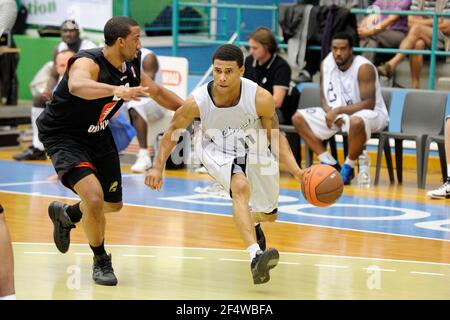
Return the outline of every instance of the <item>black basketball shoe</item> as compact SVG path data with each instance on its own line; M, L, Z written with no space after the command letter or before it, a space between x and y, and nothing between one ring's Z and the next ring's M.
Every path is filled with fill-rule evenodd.
M274 268L278 263L279 258L279 254L277 250L273 248L270 248L264 251L258 251L255 258L251 261L251 270L253 277L254 284L260 284L268 282L270 279L270 275L269 273L270 269Z
M93 269L93 279L96 284L108 286L116 286L118 281L114 273L112 265L112 255L110 254L108 255L104 254L98 256L94 255L93 262L94 260Z
M70 244L70 232L72 228L75 228L75 226L66 212L66 208L70 206L61 202L55 201L50 204L48 208L48 212L49 216L52 221L54 226L53 235L54 241L56 246L60 252L65 253L68 251Z

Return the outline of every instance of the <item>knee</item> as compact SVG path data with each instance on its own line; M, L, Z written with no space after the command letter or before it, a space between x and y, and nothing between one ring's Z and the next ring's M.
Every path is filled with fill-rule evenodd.
M242 199L240 198L248 199L250 196L250 188L247 180L245 179L236 179L236 180L232 182L231 190L232 192L233 199Z
M293 116L291 118L292 124L297 128L299 128L303 126L304 120L302 116L299 112L295 112Z
M422 29L420 25L416 24L414 24L410 29L407 37L418 38L424 33L422 33Z
M362 118L358 117L351 117L350 122L350 130L353 134L354 133L364 132L365 128L365 124Z
M416 41L414 49L421 50L425 49L426 47L426 43L421 39L420 39Z
M91 214L95 216L99 215L103 213L103 208L104 204L103 195L102 193L93 193L82 199L84 203L89 214Z
M108 212L116 212L120 211L123 207L123 202L119 202L117 203L108 203Z

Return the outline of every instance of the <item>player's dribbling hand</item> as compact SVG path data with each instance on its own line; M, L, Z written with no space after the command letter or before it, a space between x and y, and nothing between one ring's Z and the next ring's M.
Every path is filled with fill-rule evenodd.
M120 98L127 102L130 101L140 101L140 97L148 97L149 95L148 91L148 87L144 87L140 86L136 87L129 87L121 86L114 90L114 94L115 96Z
M147 172L145 180L145 184L149 187L154 190L156 189L158 192L161 191L161 188L163 184L162 175L162 170L154 168L152 168Z

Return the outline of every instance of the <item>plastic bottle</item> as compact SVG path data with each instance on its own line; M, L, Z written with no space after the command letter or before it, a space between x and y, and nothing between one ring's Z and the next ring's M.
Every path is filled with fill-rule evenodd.
M371 179L370 176L370 158L367 151L365 149L362 154L359 156L358 160L359 170L357 179L358 183L359 188L370 188Z

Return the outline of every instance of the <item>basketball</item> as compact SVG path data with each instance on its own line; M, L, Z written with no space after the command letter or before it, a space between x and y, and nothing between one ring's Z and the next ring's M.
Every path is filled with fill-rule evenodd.
M315 206L322 207L326 207L332 205L339 199L342 194L344 185L342 178L338 171L333 166L320 164L318 165L313 165L306 170L302 177L301 184L302 194L309 203Z

